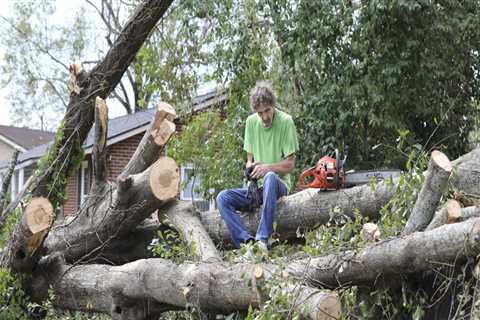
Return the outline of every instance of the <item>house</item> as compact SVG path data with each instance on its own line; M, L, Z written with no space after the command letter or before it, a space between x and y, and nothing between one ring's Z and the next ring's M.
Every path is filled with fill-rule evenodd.
M9 126L0 125L0 161L6 161L10 160L15 150L19 150L21 153L40 145L47 143L53 139L54 135L53 133L39 130Z
M39 146L52 141L54 137L54 133L38 130L21 127L8 126L0 125L0 186L3 180L1 172L3 171L2 167L7 167L15 151L16 150L25 153ZM18 192L20 185L23 185L25 178L24 174L30 175L31 174L28 170L18 171L12 176L11 183L11 192L14 193Z
M145 132L148 128L155 112L155 107L142 111L109 120L107 139L108 156L107 161L108 170L107 175L108 180L114 181L126 165L135 151ZM75 213L88 195L92 178L92 156L94 136L94 129L93 127L83 145L85 156L77 174L68 177L66 191L67 199L62 208L64 216ZM53 140L53 136L50 142L42 144L21 153L18 158L11 184L11 195L15 197L35 168L38 160L46 153ZM192 102L192 115L214 107L223 107L228 97L222 93L211 92L194 98ZM193 191L192 180L180 191L180 199L194 201L201 210L210 210L213 204L204 200ZM192 167L187 165L181 167L181 180L186 183L192 174ZM0 172L7 170L9 160L0 162ZM181 131L183 123L177 117L175 121L177 132Z

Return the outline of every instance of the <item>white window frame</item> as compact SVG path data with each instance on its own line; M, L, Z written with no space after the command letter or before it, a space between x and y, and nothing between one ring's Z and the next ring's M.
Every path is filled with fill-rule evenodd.
M24 184L24 170L22 167L21 169L15 170L12 174L12 176L10 182L11 186L10 187L11 195L11 199L14 200L17 196L21 190Z
M187 189L182 187L181 191L180 192L180 200L191 201L207 201L202 197L195 197L195 193L193 189L196 187L193 184L190 197L186 195L187 191ZM193 165L189 164L188 164L181 166L181 182L182 186L183 184L186 180L187 176L186 174L186 170L194 170ZM213 199L209 201L209 210L214 210L215 208L215 202Z
M10 185L11 199L14 200L18 192L18 187L17 189L18 182L17 171L14 171L12 174L12 176L10 181L11 187Z
M19 171L18 182L18 184L17 195L23 187L24 185L24 168L21 168Z
M183 200L188 200L201 201L205 200L201 197L195 197L194 192L194 190L193 190L195 186L194 185L192 186L191 195L193 196L189 197L187 195L187 187L186 185L184 189L183 186L180 193L180 199ZM193 170L193 166L190 164L186 164L188 165L181 166L181 181L182 187L186 181L187 177L186 170Z
M81 170L80 173L80 205L83 204L88 194L89 193L85 193L85 171L89 168L88 163L88 161L83 161L80 170Z

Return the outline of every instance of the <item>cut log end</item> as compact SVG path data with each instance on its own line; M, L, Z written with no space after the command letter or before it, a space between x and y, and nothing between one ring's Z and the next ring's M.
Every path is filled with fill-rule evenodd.
M314 319L319 320L328 320L339 319L341 315L341 305L340 300L337 294L332 291L326 298L321 301L317 307L317 311Z
M157 145L164 145L175 131L176 128L173 122L176 116L176 113L173 107L167 103L163 102L159 102L153 123L152 127L151 134L154 140Z
M362 235L364 239L368 242L375 242L380 240L381 233L380 230L376 224L372 223L365 223L362 228Z
M462 210L460 205L458 201L451 199L447 201L447 223L453 223L458 221L461 220L462 216Z
M180 180L179 169L175 161L168 157L162 157L153 164L150 173L150 186L152 191L156 198L163 201L175 198L178 194L179 190L179 184Z
M176 127L174 123L168 120L164 120L150 132L154 140L157 145L165 145L171 136L175 131Z
M155 121L163 121L163 119L169 120L170 121L174 121L176 114L175 109L169 104L165 102L160 102L157 107L157 109L155 117Z
M48 199L43 197L39 197L37 198L33 198L26 208L25 212L26 224L32 235L27 239L27 255L32 256L35 251L42 245L44 239L48 233L51 226L53 222L53 207Z
M437 150L434 150L431 155L431 158L437 166L447 172L451 172L452 170L452 165L450 161L447 156L443 153Z
M34 234L50 228L53 221L53 207L48 199L43 197L39 197L37 198L33 198L31 202L28 205L25 212L28 229Z

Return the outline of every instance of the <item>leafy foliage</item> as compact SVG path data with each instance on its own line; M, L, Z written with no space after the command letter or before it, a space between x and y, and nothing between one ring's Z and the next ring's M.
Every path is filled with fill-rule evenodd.
M431 2L413 2L392 0L352 2L324 1L319 2L303 1L299 2L281 1L276 4L278 15L277 31L281 39L282 56L291 80L300 88L300 112L297 119L304 142L300 159L302 163L311 164L329 149L345 144L351 147L350 158L354 166L367 168L382 165L399 166L403 161L388 152L385 147L391 146L400 130L409 130L414 140L427 148L444 146L452 157L462 154L468 148L467 137L472 127L472 122L477 116L470 106L471 99L478 99L478 48L480 33L477 27L480 7L478 1L453 2L449 1ZM373 146L382 146L373 150Z
M191 246L186 245L177 232L173 229L168 229L163 231L158 231L158 238L154 239L149 247L153 255L161 258L171 260L177 263L181 263L187 260L192 260L193 255L195 251L194 244Z
M71 17L68 22L53 24L53 18L56 14L56 5L51 1L44 1L40 2L28 0L11 2L11 19L2 16L1 42L5 48L4 59L0 65L2 73L0 86L10 88L9 92L6 97L11 107L11 116L15 123L46 129L50 128L56 123L59 114L64 114L68 101L68 64L77 61L86 56L88 48L85 37L88 27L83 10L81 10Z
M226 187L236 187L242 181L243 167L243 161L238 155L238 150L240 149L238 136L233 134L217 112L205 112L193 118L185 128L183 132L170 143L168 150L169 155L173 157L180 165L192 164L194 169L194 177L199 177L202 184L194 183L196 191L201 193L206 199L210 199L215 196L215 192L210 192L214 189L217 193Z

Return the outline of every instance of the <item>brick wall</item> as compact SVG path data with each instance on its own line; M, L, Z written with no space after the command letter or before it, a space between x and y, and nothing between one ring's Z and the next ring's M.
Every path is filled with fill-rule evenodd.
M107 153L107 180L114 181L126 165L135 151L144 134L144 132L109 146ZM77 173L68 178L67 185L67 199L63 207L63 211L64 215L74 214L78 209L80 204L79 201L80 172L78 170ZM85 160L89 162L89 168L91 174L91 168L92 168L90 155L86 155Z
M107 166L108 170L107 179L114 182L117 177L122 171L134 153L136 149L144 134L145 133L141 133L122 141L108 147Z
M78 181L78 170L77 172L68 178L67 181L66 193L67 197L66 201L63 206L63 212L64 216L70 214L75 213L78 208L78 193L77 191L79 182Z

